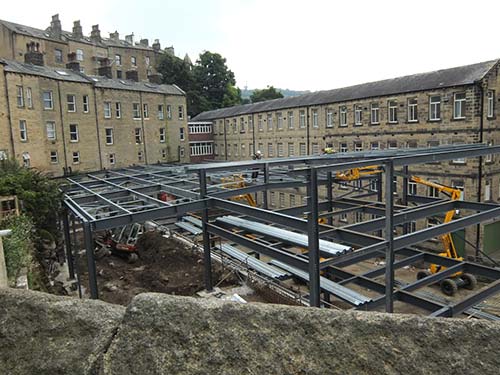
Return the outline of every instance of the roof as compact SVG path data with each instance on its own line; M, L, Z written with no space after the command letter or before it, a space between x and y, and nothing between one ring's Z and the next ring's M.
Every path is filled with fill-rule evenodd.
M0 59L0 64L5 64L4 71L13 73L33 75L61 81L66 81L90 84L100 88L134 91L147 92L162 94L185 96L185 92L175 85L157 84L146 82L137 82L129 80L112 79L105 77L95 76L91 76L68 69L33 65L10 60Z
M43 39L64 43L68 40L77 41L90 44L96 44L88 37L83 35L83 38L75 37L72 32L62 30L61 33L64 39L59 39L52 36L48 30L44 30L3 20L0 20L0 24L2 24L9 29L17 33ZM116 47L140 49L153 51L153 47L136 44L132 44L124 40L117 40L109 38L101 38L101 43L97 44L105 48L109 46Z
M477 81L482 79L499 60L492 60L470 65L405 76L324 91L319 91L298 96L276 99L255 103L225 108L204 112L194 117L191 121L203 121L254 113L304 106L319 105L382 96L413 92L472 84Z

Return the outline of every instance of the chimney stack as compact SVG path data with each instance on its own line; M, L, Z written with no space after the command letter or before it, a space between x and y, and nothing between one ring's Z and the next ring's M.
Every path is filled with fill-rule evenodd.
M57 14L52 16L52 19L50 27L50 34L54 37L60 39L61 37L62 32L61 23L59 19L59 15Z
M157 52L159 52L161 50L161 46L159 40L160 39L155 39L153 44L152 45L153 50Z
M112 78L112 70L110 65L106 65L108 66L102 66L98 68L98 74L99 76L103 76L111 79Z
M149 82L160 85L161 83L162 85L162 77L163 77L161 73L150 73L148 76L148 78Z
M138 73L137 70L129 70L131 71L126 71L126 79L129 80L137 82L139 81L138 77Z
M134 35L133 33L129 35L126 35L125 37L125 41L130 44L133 45L134 41Z
M83 39L83 34L82 27L79 20L75 21L74 22L72 33L74 38Z
M149 40L147 39L141 39L139 44L144 47L148 47L149 45Z
M41 66L44 66L44 61L43 54L39 51L40 47L39 43L31 42L27 44L27 51L24 56L25 60L25 63L30 64Z
M66 68L78 73L80 73L80 63L77 61L70 61L66 64Z
M118 31L116 31L113 33L108 34L110 35L110 39L114 40L115 41L119 41L119 35Z
M99 25L93 25L90 37L91 41L95 43L100 43L102 39L101 38L100 30L99 29Z

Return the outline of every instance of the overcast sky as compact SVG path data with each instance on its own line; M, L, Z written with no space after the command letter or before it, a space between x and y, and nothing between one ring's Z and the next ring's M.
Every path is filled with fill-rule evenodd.
M2 7L0 18L40 28L49 27L51 15L59 13L64 30L71 30L73 20L81 20L85 35L89 34L92 24L99 24L103 36L118 29L121 38L133 31L136 38L160 39L163 47L173 45L178 56L188 53L194 62L202 50L217 52L226 57L228 66L235 74L239 87L262 88L268 85L298 90L321 90L489 60L500 57L499 30L500 1L428 0L407 1L377 0L355 1L309 0L169 0L139 1L135 0L105 1L87 0L83 2L30 0L21 2L19 6Z

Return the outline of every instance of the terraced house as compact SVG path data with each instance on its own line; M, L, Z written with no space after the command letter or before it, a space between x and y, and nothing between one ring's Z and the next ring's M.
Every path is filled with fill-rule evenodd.
M193 118L192 122L213 124L213 152L216 160L236 160L249 159L258 149L267 158L300 156L320 154L325 147L331 147L337 152L347 152L403 148L427 147L480 142L499 145L498 95L500 91L499 60L494 60L471 65L402 77L348 87L205 112ZM466 199L486 201L498 200L500 193L498 161L493 156L480 159L461 159L419 167L408 172L424 178L461 189ZM306 194L303 190L270 192L268 199L271 205L277 208L299 205ZM434 196L438 192L425 186L409 183L408 194ZM341 222L362 221L363 213L341 215L337 220ZM342 184L336 187L338 194L349 187ZM430 222L415 223L415 227L434 224ZM375 184L370 184L367 188L375 191Z

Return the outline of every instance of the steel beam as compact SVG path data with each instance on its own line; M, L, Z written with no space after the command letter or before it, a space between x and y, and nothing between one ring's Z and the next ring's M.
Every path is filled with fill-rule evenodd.
M202 211L202 234L203 238L204 258L204 278L205 288L208 292L213 290L212 274L211 257L211 252L210 235L207 229L208 220L208 208L205 207ZM199 172L200 200L206 198L207 190L206 171L200 168Z
M386 250L385 259L386 263L385 282L386 289L385 294L385 308L386 312L391 313L393 312L393 301L394 279L394 231L393 233L394 225L394 194L393 196L394 188L393 180L394 174L394 167L392 161L389 161L384 164L385 182L385 202L386 206L385 219L385 238Z
M92 229L89 223L85 222L83 224L84 234L84 238L86 253L88 272L89 283L90 295L92 299L98 299L99 297L97 281L96 267L94 255L94 241L93 236Z
M311 168L308 178L309 186L308 190L309 194L308 201L309 206L308 221L308 247L309 269L309 296L310 306L320 307L321 300L320 295L321 291L320 287L319 250L318 208L318 195L317 174L315 169Z

